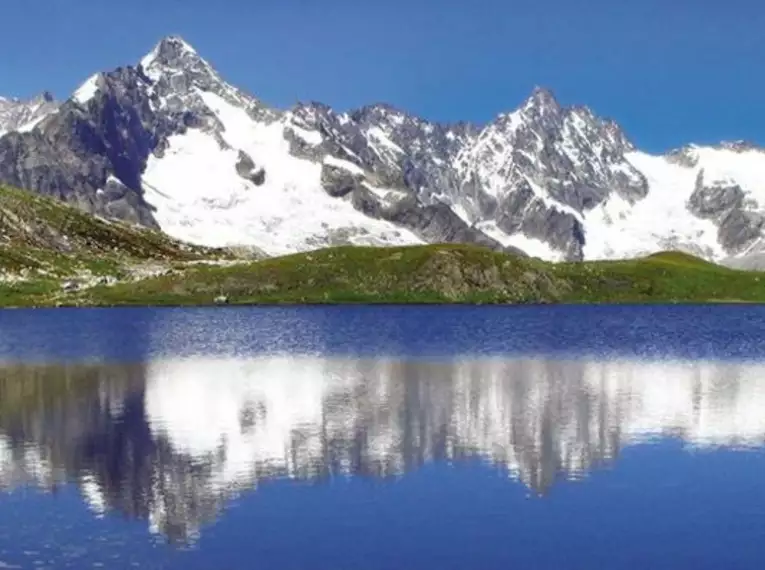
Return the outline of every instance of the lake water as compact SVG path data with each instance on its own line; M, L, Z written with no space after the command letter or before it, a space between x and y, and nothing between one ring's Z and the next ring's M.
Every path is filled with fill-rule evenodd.
M0 568L347 569L760 569L765 568L765 308L744 306L586 307L381 307L56 310L0 311Z

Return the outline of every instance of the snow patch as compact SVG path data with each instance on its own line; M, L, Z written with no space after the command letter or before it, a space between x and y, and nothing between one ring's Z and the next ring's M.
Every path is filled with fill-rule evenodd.
M72 97L76 102L82 105L86 104L91 99L95 96L98 91L98 86L99 74L94 74L85 81L74 93Z
M585 238L584 259L610 259L631 257L668 249L680 249L710 258L720 258L725 255L717 240L717 228L713 222L695 217L687 208L687 202L695 188L697 169L675 164L662 157L635 151L626 154L625 158L646 177L649 187L648 195L633 205L613 193L606 201L585 215Z
M198 244L214 246L239 245L254 245L273 255L277 255L319 248L332 244L328 235L340 233L347 242L362 245L400 245L423 243L414 234L391 223L370 218L354 209L350 202L330 197L320 186L321 165L290 155L288 142L284 137L284 125L278 122L267 124L253 121L242 109L232 105L213 93L199 92L205 103L218 117L226 128L221 134L232 149L222 151L213 136L195 129L170 137L169 146L162 158L150 157L143 178L147 202L156 207L155 217L161 228L171 236ZM266 171L265 182L259 187L237 175L235 168L239 148L250 155Z
M451 204L450 206L452 210L455 214L469 225L473 223L473 221L466 208L461 204Z
M47 113L43 114L20 126L16 131L21 133L26 132L30 132L45 119L53 114L57 113L57 110Z
M507 234L497 226L495 221L486 221L478 223L475 227L504 246L515 247L529 255L547 261L556 262L563 261L564 257L563 253L550 247L548 244L540 240L526 236L521 233L511 234Z
M319 145L323 142L323 138L320 133L314 130L308 130L298 126L294 124L288 124L287 127L297 136L309 144L314 146Z
M367 136L368 138L378 152L381 148L388 151L398 154L404 154L403 149L393 142L385 132L380 127L372 127L367 130Z
M365 171L357 165L349 161L337 158L331 155L325 155L323 162L324 164L345 170L353 174L362 176L365 175Z
M557 210L561 212L569 214L575 217L579 222L583 221L583 217L581 213L575 209L567 205L563 204L552 198L548 195L545 189L540 186L530 177L524 175L524 178L532 190L536 198L543 202L545 206L549 209Z
M406 197L407 192L395 189L387 188L382 188L374 186L364 181L362 185L379 198L384 201L389 202Z
M709 147L695 147L691 152L698 160L697 169L704 169L704 182L708 185L739 185L748 197L756 201L761 208L765 209L765 152L757 149L742 151L737 151L725 148Z

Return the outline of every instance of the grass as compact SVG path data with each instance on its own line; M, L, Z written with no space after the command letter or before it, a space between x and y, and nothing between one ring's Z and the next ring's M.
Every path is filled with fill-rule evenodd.
M418 247L378 248L345 246L226 267L201 267L188 270L181 276L168 276L147 280L139 283L95 288L84 294L82 300L87 304L111 305L132 304L208 304L217 296L226 295L231 303L248 304L313 303L422 303L477 302L489 303L528 302L554 298L555 284L535 269L535 263L494 253L488 250L460 245L439 245Z
M150 261L163 262L186 261L215 257L226 257L226 252L188 245L159 232L124 223L109 221L90 215L56 200L26 191L0 186L0 275L6 274L37 277L41 276L66 277L86 272L96 275L118 275L126 264Z
M226 267L207 267L191 269L182 274L149 279L138 283L94 288L82 293L76 301L86 305L188 305L211 304L217 296L226 295L230 304L422 303L518 304L523 303L631 303L765 302L765 274L732 270L681 253L669 252L629 261L552 264L536 260L501 254L477 247L461 245L432 245L392 248L340 247Z
M729 269L680 252L663 252L643 258L629 260L558 265L553 268L554 272L571 284L570 293L560 300L574 302L626 303L639 302L670 303L725 302L765 302L765 273Z
M390 248L344 246L258 261L246 261L229 252L192 246L172 239L162 233L93 217L55 200L14 189L0 188L0 307L75 305L88 306L143 305L206 305L223 295L230 304L412 303L522 304L526 303L634 303L765 302L765 273L729 269L680 252L664 252L633 260L553 264L534 259L498 253L475 246L446 244ZM63 280L84 275L92 277L109 276L123 280L115 285L98 285L96 280L77 291L63 291ZM159 265L166 274L147 278L129 279L130 273L143 264ZM193 262L226 258L228 265L206 265Z

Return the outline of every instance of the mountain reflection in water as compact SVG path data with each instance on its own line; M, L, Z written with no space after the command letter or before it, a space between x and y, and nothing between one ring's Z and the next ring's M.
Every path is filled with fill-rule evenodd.
M0 486L9 489L31 483L51 490L66 482L75 482L96 516L112 510L147 521L152 530L180 543L195 539L202 524L214 521L230 499L272 477L320 481L332 475L397 476L428 462L480 458L500 468L542 496L560 478L575 479L616 458L624 446L661 437L678 437L691 446L761 446L765 437L765 365L724 362L618 361L488 358L441 361L307 357L264 357L251 359L203 358L152 361L133 365L5 365L0 368Z

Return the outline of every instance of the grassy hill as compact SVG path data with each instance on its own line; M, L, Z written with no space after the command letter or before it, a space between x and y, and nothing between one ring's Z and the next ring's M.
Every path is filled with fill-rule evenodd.
M127 224L97 218L56 200L20 190L0 186L0 306L20 304L53 303L64 286L86 286L103 282L140 279L145 276L173 270L173 267L208 259L227 259L232 257L231 252L193 246L173 239L160 232Z
M483 303L724 302L765 302L765 274L727 269L684 254L669 252L629 261L552 264L533 259L510 256L471 246L452 244L393 248L340 247L226 267L198 267L189 269L183 276L167 275L132 284L93 288L79 299L86 304L108 305L125 304L208 304L216 297L225 295L230 303Z
M231 252L191 246L172 239L159 232L95 218L59 202L22 191L0 188L0 306L93 305L180 305L211 304L219 297L233 304L308 303L582 303L609 302L765 302L765 273L735 270L678 252L665 252L634 260L553 264L464 245L434 245L392 248L340 247L257 261L239 259Z

